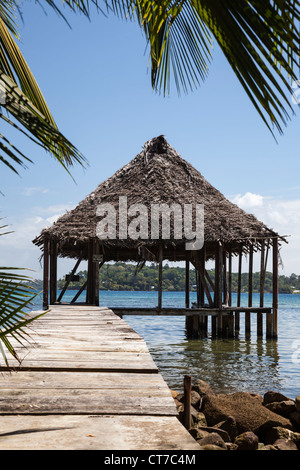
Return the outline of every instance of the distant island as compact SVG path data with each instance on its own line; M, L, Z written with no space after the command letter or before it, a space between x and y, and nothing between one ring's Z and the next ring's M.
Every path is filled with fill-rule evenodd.
M149 291L158 289L158 269L157 264L144 265L142 269L138 270L136 265L123 262L118 262L113 264L107 263L100 269L99 276L99 286L100 290L122 291ZM163 269L163 291L185 291L185 267L172 267L166 264ZM279 275L279 293L300 293L300 275L292 274L289 276ZM80 288L87 279L87 270L76 273L80 280L74 282L70 282L68 289L76 290ZM272 293L272 273L267 271L265 282L265 293ZM260 278L260 273L253 273L253 292L259 292ZM248 291L248 273L242 273L241 285L243 293ZM191 268L190 273L190 291L196 291L196 284L195 271ZM232 292L237 292L238 278L237 273L232 273ZM62 289L65 284L65 277L58 280L58 289ZM42 289L42 281L38 280L34 286L38 289ZM213 282L214 280L214 270L207 270Z

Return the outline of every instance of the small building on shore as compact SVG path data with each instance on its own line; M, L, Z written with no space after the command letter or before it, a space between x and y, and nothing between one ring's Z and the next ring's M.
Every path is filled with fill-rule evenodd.
M86 304L99 305L99 270L104 263L110 261L134 261L141 267L148 261L157 262L158 266L159 286L157 307L152 309L141 306L137 309L113 309L120 315L138 314L143 315L186 315L187 332L191 336L200 336L206 333L209 317L213 334L231 336L238 333L240 326L240 313L245 314L245 332L250 335L251 317L256 313L257 333L260 337L263 333L263 317L266 317L266 336L277 338L278 294L278 260L280 243L287 241L272 229L228 200L170 146L163 135L146 142L141 152L126 165L101 184L72 210L63 215L51 226L44 229L33 241L43 251L44 269L44 308L52 304L63 302L63 296L69 282L74 278L81 260L88 260L88 279L72 301L77 302L79 295L86 290ZM162 302L163 260L184 262L186 267L186 287L185 308L164 308ZM66 287L57 295L57 257L74 259L74 269L66 278ZM268 257L271 250L273 281L273 302L271 307L264 306L264 284ZM253 306L252 289L253 259L259 254L260 276L260 304ZM248 259L248 288L247 305L241 305L241 287L242 261L245 255ZM238 289L235 306L233 305L231 285L232 261L237 256L238 274ZM197 286L197 304L191 306L189 274L191 267L195 269ZM206 268L208 261L215 263L215 279L211 279Z

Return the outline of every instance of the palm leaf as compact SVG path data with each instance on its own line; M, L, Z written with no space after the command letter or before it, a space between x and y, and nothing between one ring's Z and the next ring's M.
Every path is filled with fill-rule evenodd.
M19 360L18 356L14 347L11 342L11 338L24 347L29 337L28 330L23 328L47 312L32 316L29 311L32 306L34 300L38 295L32 286L32 279L28 276L18 273L18 271L24 271L20 268L8 267L0 267L0 353L6 365L8 366L7 352L12 355L15 359ZM0 236L11 232L1 232ZM0 227L1 230L8 226L4 226Z
M172 76L178 92L194 89L207 77L211 57L213 41L217 42L240 83L263 120L270 130L275 126L280 133L294 111L291 98L293 92L292 82L298 80L300 44L299 35L300 13L300 0L279 0L213 0L113 0L106 2L114 13L120 16L137 20L144 31L150 48L152 88L165 94L170 93Z

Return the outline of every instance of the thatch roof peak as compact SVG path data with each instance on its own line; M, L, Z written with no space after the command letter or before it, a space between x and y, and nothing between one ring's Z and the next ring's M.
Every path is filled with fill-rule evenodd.
M128 163L103 182L74 209L62 216L49 228L43 230L39 237L34 240L34 244L41 245L45 237L51 238L59 242L59 251L62 256L76 256L76 252L84 247L88 240L96 238L96 228L99 218L96 214L96 209L99 204L108 203L118 207L119 196L127 196L128 205L137 204L143 204L150 208L151 204L203 204L205 221L204 235L206 243L214 243L220 241L229 244L234 248L240 244L252 240L277 237L275 232L228 200L202 176L202 174L180 156L176 150L168 143L164 136L160 135L146 142L143 147L141 152ZM136 249L142 245L149 247L157 245L158 240L117 240L101 241L108 251L109 247L120 250L124 248ZM182 245L182 241L172 239L163 241L173 247Z

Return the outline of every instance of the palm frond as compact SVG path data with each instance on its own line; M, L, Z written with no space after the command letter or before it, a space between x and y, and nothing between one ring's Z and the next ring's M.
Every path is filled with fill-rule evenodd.
M33 306L33 302L37 295L32 284L32 278L23 274L23 268L7 267L0 267L0 353L6 365L8 365L7 350L15 359L19 360L16 352L10 338L12 338L24 347L28 338L28 331L23 328L28 325L47 312L32 316L29 310ZM11 232L0 232L0 236L6 235ZM8 226L4 225L0 227L0 231ZM18 271L22 272L20 275Z
M36 142L40 143L43 148L51 153L58 162L62 164L65 169L77 163L83 166L87 165L87 161L76 148L58 129L37 83L31 71L10 32L9 31L6 24L0 16L0 86L2 99L0 103L0 117L5 116L1 112L1 108L5 109L11 117L15 119L19 124L13 127L20 131L20 127L32 136ZM0 160L6 165L18 174L17 168L19 164L23 166L32 161L11 143L1 134L2 141L0 145ZM8 118L7 121L10 125L13 121Z
M154 89L165 94L170 93L171 81L172 76L178 92L197 88L207 77L212 55L212 45L215 41L219 46L258 113L271 131L274 126L280 133L294 111L292 104L292 82L298 80L300 45L299 27L300 23L300 0L244 0L239 2L232 0L106 0L113 12L120 16L137 20L144 31L150 47L151 71L152 85Z

